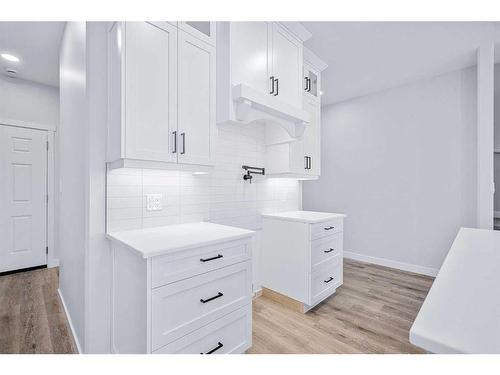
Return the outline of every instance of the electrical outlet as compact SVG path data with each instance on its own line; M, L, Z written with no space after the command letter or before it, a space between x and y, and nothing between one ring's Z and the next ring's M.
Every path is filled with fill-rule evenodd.
M155 211L162 210L163 196L162 194L147 194L147 211Z

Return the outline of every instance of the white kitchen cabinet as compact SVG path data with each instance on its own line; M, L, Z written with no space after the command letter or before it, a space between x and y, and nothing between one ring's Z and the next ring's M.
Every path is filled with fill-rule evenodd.
M309 121L309 116L302 108L303 40L311 35L306 32L302 34L296 30L305 30L300 23L291 23L296 26L293 31L278 22L222 22L217 24L217 124L238 124L258 121L267 125L266 143L289 142L301 136Z
M122 22L113 24L108 34L108 48L109 52L108 71L109 83L108 144L107 159L111 169L119 167L131 167L181 169L200 169L213 165L212 161L215 124L215 47L179 29L176 23L166 22Z
M320 103L305 95L303 96L304 109L310 114L310 122L301 138L296 141L268 146L266 153L266 175L274 177L294 177L308 179L314 179L319 177L321 168L320 125Z
M281 295L278 300L288 299L301 306L300 311L305 312L333 294L343 282L343 222L345 215L340 214L305 211L291 211L280 213L263 215L262 249L261 256L262 272L262 284L265 294L272 296L277 294ZM271 293L267 294L268 289Z
M110 96L108 162L123 158L168 162L176 162L177 158L172 151L173 142L170 135L177 127L177 28L165 22L163 29L146 22L129 22L125 23L115 23L109 33L109 68Z
M305 95L319 102L320 101L321 91L320 87L321 87L320 79L321 71L313 66L310 62L304 61L303 88Z
M216 116L215 110L216 90L215 74L216 68L215 48L179 29L178 34L178 125L177 133L178 137L177 155L179 163L190 164L208 165L212 164L213 146Z
M287 103L293 106L300 107L302 103L302 83L303 61L303 47L302 43L283 27L276 23L270 23L271 31L271 47L268 52L271 56L270 77L274 77L275 85L270 89L278 99Z
M270 78L272 74L269 65L269 31L270 27L268 22L232 22L229 24L230 32L230 44L229 48L231 57L231 77L232 85L244 84L262 93L269 93L271 82Z
M303 67L302 42L300 41L282 26L274 22L230 22L231 79L233 85L245 84L262 93L266 93L295 107L301 107L302 77Z
M304 76L300 79L304 82L301 95L302 99L302 107L309 115L309 123L301 137L294 141L277 144L272 144L267 147L266 158L266 174L275 177L293 177L307 179L315 179L319 177L321 173L321 109L320 82L321 72L328 66L308 50L304 48Z
M216 45L216 22L212 21L185 21L183 22L178 22L178 27L184 31L205 42L214 46Z
M171 353L204 354L243 353L252 345L252 314L251 310L252 290L252 258L251 245L253 232L243 229L203 222L112 233L108 234L112 250L112 272L111 340L113 353Z

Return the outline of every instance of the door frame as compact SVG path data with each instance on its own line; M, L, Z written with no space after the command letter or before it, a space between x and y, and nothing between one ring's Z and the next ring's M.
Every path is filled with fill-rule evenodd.
M50 268L59 266L59 259L55 257L56 252L55 249L55 143L56 127L55 125L36 123L4 118L0 118L0 126L7 126L32 129L46 131L47 135L48 148L47 153L47 189L48 201L46 215L46 226L47 230L46 237L46 246L48 247L47 260L47 267Z

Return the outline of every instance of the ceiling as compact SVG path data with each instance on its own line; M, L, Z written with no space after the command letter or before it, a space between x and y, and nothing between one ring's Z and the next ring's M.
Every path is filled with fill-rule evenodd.
M314 35L304 44L329 65L327 69L322 75L323 105L350 99L408 83L423 78L437 75L475 65L476 57L475 50L483 41L493 41L500 42L500 22L303 22L303 25Z
M5 68L11 68L17 71L15 77L57 87L59 86L59 53L60 45L65 23L63 22L0 22L0 53L7 53L12 54L20 58L19 63L12 63L0 58L0 74L6 74Z

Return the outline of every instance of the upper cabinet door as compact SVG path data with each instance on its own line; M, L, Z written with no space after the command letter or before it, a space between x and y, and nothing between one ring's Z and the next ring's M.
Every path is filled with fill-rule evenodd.
M276 97L280 100L297 107L301 107L302 103L303 75L303 45L282 27L274 22L272 25L272 59L272 69L271 67L272 74L277 80L277 85L276 89L277 93Z
M214 45L216 44L216 22L212 21L188 21L184 22L178 22L178 27L183 30L203 41L209 44Z
M305 132L301 141L303 144L303 151L304 157L309 157L309 160L306 173L312 175L319 176L321 171L321 158L320 121L320 116L321 110L320 103L316 100L308 96L304 96L303 104L303 108L310 113L310 122Z
M312 66L304 62L304 74L303 81L304 85L303 88L305 93L310 97L319 102L320 96L320 72L312 67Z
M178 158L179 163L210 165L213 152L213 145L216 117L215 96L216 84L215 79L216 65L215 47L204 42L179 29L178 36Z
M126 22L125 27L125 150L125 158L156 161L175 162L177 157L173 150L173 138L170 134L176 129L177 117L177 28L171 24L165 23L162 28L145 22Z
M263 93L268 93L270 86L268 51L268 41L269 37L268 30L270 26L267 22L230 22L231 75L232 85L245 84Z

